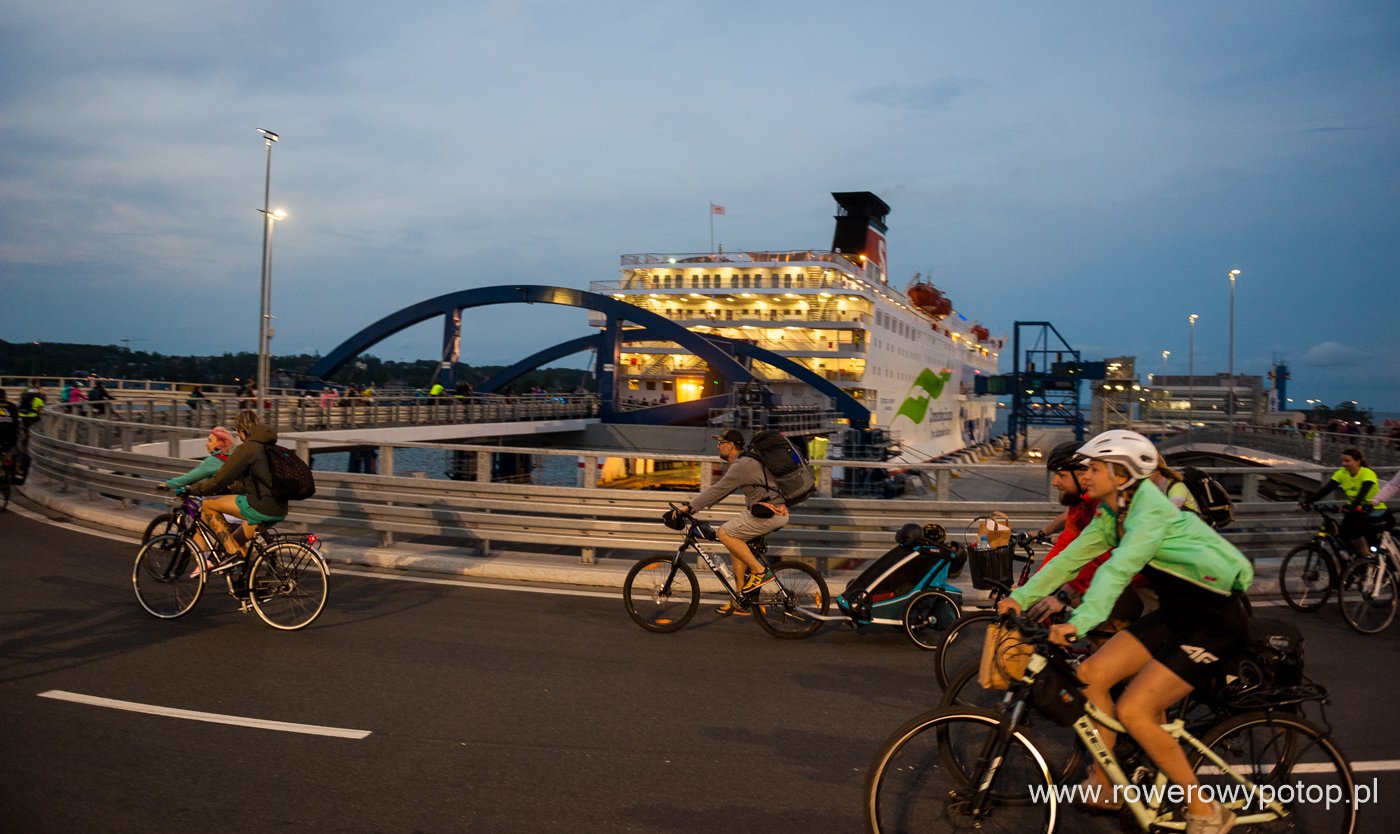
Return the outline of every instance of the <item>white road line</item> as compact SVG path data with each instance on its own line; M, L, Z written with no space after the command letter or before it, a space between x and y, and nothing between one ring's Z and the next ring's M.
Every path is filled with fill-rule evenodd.
M371 570L363 570L341 563L333 563L334 570L339 575L352 575L364 578L432 584L459 586L530 593L613 599L621 598L621 589L612 592L541 587L480 581L469 578L447 579L382 573Z
M25 507L18 506L13 502L6 510L28 519L74 532L127 543L140 544L140 535L127 531L116 532L103 530L62 521L37 513Z
M239 726L251 728L360 740L370 735L372 731L320 726L242 717L180 709L86 695L58 690L39 693L39 697L160 716Z

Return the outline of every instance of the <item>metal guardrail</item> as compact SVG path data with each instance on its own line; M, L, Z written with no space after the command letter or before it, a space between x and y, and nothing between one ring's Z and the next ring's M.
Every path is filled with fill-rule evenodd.
M593 450L548 450L465 444L380 443L364 440L379 451L381 471L393 472L395 450L414 448L444 449L477 456L476 481L446 481L396 475L372 475L317 471L318 496L294 505L291 524L361 536L384 545L406 538L461 546L465 555L485 555L502 550L573 555L587 563L610 557L635 559L640 553L673 549L676 536L657 522L676 492L598 488L597 465L610 453ZM962 535L972 518L998 508L1009 513L1019 530L1043 526L1060 511L1047 497L995 502L911 498L897 499L831 498L834 471L863 468L917 470L949 496L953 476L997 478L1025 466L1000 464L925 464L913 466L843 460L817 462L820 495L799 506L771 549L779 556L807 558L826 571L851 567L884 554L892 545L893 532L908 521L941 523L953 535ZM192 462L179 456L180 441L202 437L202 430L89 416L57 410L45 416L31 441L35 475L61 490L105 496L132 508L158 501L154 483L187 470ZM1215 474L1237 477L1241 483L1236 522L1224 535L1255 559L1278 556L1305 539L1316 520L1286 502L1259 500L1261 480L1279 471L1316 476L1324 467L1302 466L1263 470L1253 467L1216 468ZM578 460L585 483L580 487L490 483L492 453L562 456ZM700 463L702 489L714 476L713 458L690 455L630 452L627 457ZM716 507L717 516L737 511L741 503L734 497ZM308 457L310 440L297 439L298 453Z
M1371 468L1400 466L1400 441L1380 435L1357 435L1314 431L1304 432L1276 427L1249 426L1237 427L1232 434L1227 427L1211 427L1187 429L1171 438L1167 448L1176 443L1229 445L1279 454L1296 460L1311 461L1335 468L1340 465L1340 455L1344 449L1355 448L1363 452Z

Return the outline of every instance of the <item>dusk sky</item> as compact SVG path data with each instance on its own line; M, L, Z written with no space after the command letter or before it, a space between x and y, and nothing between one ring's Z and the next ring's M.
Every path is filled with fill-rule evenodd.
M272 205L288 211L273 244L274 353L328 352L371 321L431 296L481 286L529 282L577 287L615 279L622 253L708 251L711 202L727 207L714 232L726 249L829 248L835 191L873 191L888 202L891 284L928 274L966 316L1008 335L1014 320L1049 320L1087 359L1136 354L1140 372L1186 373L1189 314L1197 313L1194 363L1198 375L1226 370L1230 269L1243 270L1236 288L1236 370L1260 375L1277 359L1292 367L1291 396L1400 410L1400 2L827 2L823 0L348 3L344 2L0 2L0 339L111 344L180 355L256 351L265 151L256 127L281 134L272 156ZM465 314L463 362L502 364L588 331L584 311L536 306L482 308ZM370 350L390 359L436 358L441 323L433 319Z

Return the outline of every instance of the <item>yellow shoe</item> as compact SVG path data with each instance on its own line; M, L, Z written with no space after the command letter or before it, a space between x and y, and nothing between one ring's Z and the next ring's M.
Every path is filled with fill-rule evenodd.
M751 613L746 605L738 605L732 599L719 607L716 611L720 616L729 616L733 615L746 616L750 616Z

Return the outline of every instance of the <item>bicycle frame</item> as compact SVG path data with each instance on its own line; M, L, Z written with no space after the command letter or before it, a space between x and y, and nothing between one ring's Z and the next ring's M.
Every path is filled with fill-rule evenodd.
M689 551L696 554L698 563L703 564L716 576L730 597L737 601L742 597L728 562L730 555L728 549L718 542L709 524L691 517L685 538L679 546L672 560L673 565L679 563ZM748 543L756 558L763 564L768 564L766 557L766 537L758 537ZM668 591L675 574L674 566L664 586Z

